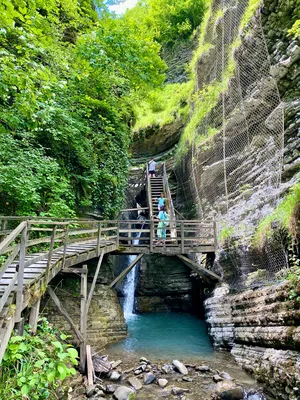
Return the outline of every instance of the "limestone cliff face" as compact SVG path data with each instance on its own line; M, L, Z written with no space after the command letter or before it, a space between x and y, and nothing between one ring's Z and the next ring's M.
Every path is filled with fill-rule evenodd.
M193 285L197 285L195 279L190 277L191 271L176 257L170 257L155 255L146 256L142 259L139 271L139 277L136 290L136 311L141 313L146 312L157 312L170 311L189 312L193 311Z
M169 150L173 148L177 143L183 130L184 125L184 121L179 116L174 121L161 127L159 124L157 125L150 126L140 130L138 134L135 135L135 139L131 146L131 150L135 158L142 155L146 157L156 156L156 155Z
M186 192L187 199L192 199L197 208L199 217L217 217L223 226L231 227L236 237L245 245L249 244L253 233L259 221L273 210L281 193L285 192L296 180L295 175L300 169L299 114L300 110L299 91L300 41L289 37L287 32L295 18L295 9L299 11L299 6L296 1L266 0L246 26L243 34L240 29L248 1L228 1L224 10L220 10L220 1L212 1L212 12L204 39L203 47L207 47L200 57L196 65L197 87L195 95L200 101L191 115L192 120L199 112L199 122L192 125L195 135L190 141L190 150L181 157L176 172L181 190ZM230 72L225 93L220 92L215 104L211 99L219 87L213 82L222 80L230 68L230 57L233 53L234 72ZM281 177L281 152L284 151L283 182L279 184ZM207 111L203 105L206 99ZM235 45L240 39L240 46ZM205 113L205 118L200 118Z
M222 348L229 348L239 364L243 366L247 371L255 375L258 380L266 385L270 393L277 399L296 400L300 395L300 329L299 325L300 319L300 307L299 300L290 300L292 285L288 282L282 283L255 290L246 290L238 294L229 295L229 286L225 284L214 291L213 297L206 300L205 305L208 326L215 345Z
M97 284L94 295L92 299L88 316L87 333L87 340L94 350L98 351L109 344L120 340L127 336L127 328L121 308L115 291L106 286ZM71 292L57 288L56 293L60 300L62 305L67 311L78 328L80 319L80 296L74 296L77 291ZM46 304L44 311L47 315L48 320L56 326L62 331L72 335L74 341L76 342L75 336L69 325L62 315L58 311L53 302L49 299Z
M226 222L234 232L234 251L221 249L218 259L218 265L226 283L215 289L205 303L206 317L210 334L216 346L230 350L238 362L248 371L254 374L276 399L300 400L300 319L299 302L292 299L290 283L281 280L279 271L287 265L285 249L267 248L263 255L251 248L251 237L261 218L270 214L276 205L280 196L299 179L300 163L300 112L299 89L300 41L288 35L288 30L300 13L299 1L265 0L245 29L238 47L232 48L233 36L240 34L238 21L243 21L246 1L233 2L229 0L226 4L226 10L220 10L220 1L213 1L211 23L207 28L204 44L208 47L196 64L197 90L205 98L207 87L222 79L222 69L233 51L235 62L235 71L229 81L227 89L196 127L197 135L189 151L181 158L176 171L178 186L185 201L193 202L200 217L215 217ZM224 44L229 50L229 56L224 58ZM283 156L282 176L279 166L282 152ZM251 274L255 271L257 279L251 280Z

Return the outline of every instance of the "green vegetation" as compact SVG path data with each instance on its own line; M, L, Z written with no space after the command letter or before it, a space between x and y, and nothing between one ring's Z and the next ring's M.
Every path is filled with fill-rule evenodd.
M206 7L206 1L186 0L148 0L138 2L137 6L127 12L124 17L129 27L132 26L143 35L147 35L152 39L158 42L164 47L175 46L180 41L189 40L192 33L201 23ZM193 91L194 82L191 79L189 82L173 84L167 84L161 88L150 91L143 102L135 106L136 122L134 129L135 133L148 127L153 126L161 126L174 122L177 118L181 118L186 121L190 111L190 107L189 100Z
M124 18L128 26L134 26L137 31L143 36L148 36L165 46L169 46L180 40L187 39L200 24L202 20L206 5L206 0L139 0L136 6L126 12Z
M180 159L186 152L195 139L197 146L198 146L208 139L208 135L198 135L197 128L207 115L216 105L220 97L227 89L230 78L234 75L235 67L234 50L240 46L241 40L239 36L227 50L228 56L228 61L222 77L221 81L215 80L201 89L192 96L192 100L194 104L194 111L184 131L179 144L177 158ZM200 30L199 43L198 48L195 53L191 64L193 68L193 80L195 80L195 69L198 61L213 45L205 42L205 35L209 24L215 24L218 19L222 17L224 10L217 10L213 15L210 7L206 12L203 23ZM250 0L240 23L239 32L243 30L252 18L260 3L260 0ZM209 127L208 131L211 138L213 133L219 131L213 127Z
M300 35L300 19L296 20L292 27L288 30L288 34L294 38L295 39L299 37Z
M234 232L234 228L230 226L224 226L221 230L218 237L218 241L220 242L221 246L222 246L226 245L226 241L227 243L233 236Z
M188 100L193 90L193 82L162 87L166 65L159 55L162 46L168 47L179 41L187 40L202 20L206 6L205 0L139 0L137 6L118 17L108 12L107 4L120 4L119 0L96 0L96 10L92 0L49 1L45 0L3 0L0 5L0 96L0 212L7 215L14 214L23 215L27 214L60 217L74 216L77 212L88 208L97 209L106 218L114 217L122 206L124 190L127 181L128 159L128 149L131 138L130 127L138 120L135 130L154 124L162 125L171 122L176 118L187 119L189 112Z
M107 218L113 217L123 205L123 193L127 180L128 158L128 148L130 140L130 125L133 120L132 102L147 91L161 85L164 79L165 64L159 56L160 45L147 36L141 36L122 19L117 20L108 13L103 2L98 0L97 5L100 15L95 12L92 0L49 1L45 0L3 0L0 5L0 98L0 133L1 139L0 162L0 213L5 214L44 214L58 217L71 216L79 209L89 207L97 208Z
M38 326L38 333L34 336L31 335L29 326L26 328L24 336L12 336L9 343L1 365L2 371L0 379L0 395L1 399L12 400L21 400L25 399L38 400L56 398L55 391L67 377L75 375L76 371L73 366L77 366L78 353L74 348L64 342L67 338L65 334L60 334L49 325L47 321L43 319Z
M296 183L291 189L289 193L274 210L271 214L264 218L259 224L254 236L253 243L255 247L262 249L268 239L272 239L274 232L273 226L275 224L277 228L284 229L294 240L297 244L299 242L300 234L300 229L299 225L300 217L300 183Z
M241 39L237 38L235 42L226 50L229 56L221 81L216 80L212 82L193 94L193 90L196 85L196 67L199 59L212 48L212 44L205 41L205 36L209 25L216 25L217 21L224 15L225 10L220 9L213 11L211 7L212 2L209 2L209 7L205 7L203 3L202 18L198 22L199 26L201 22L198 45L190 65L191 75L190 81L181 85L166 85L163 90L157 89L149 94L151 95L139 106L135 108L137 117L137 121L134 130L136 132L150 126L161 126L172 122L181 115L186 122L190 114L191 117L185 128L179 144L177 156L178 161L194 141L198 147L203 144L208 147L207 140L214 136L218 130L214 127L209 127L207 134L198 134L197 129L206 116L216 105L221 95L227 90L229 80L233 76L235 69L234 50L240 46ZM251 0L242 18L239 31L244 30L257 9L259 5L259 0ZM192 110L191 104L194 105Z
M159 126L161 127L169 123L171 123L176 119L181 118L186 121L190 108L187 102L188 97L192 91L192 81L180 84L170 84L166 85L160 90L155 90L148 93L147 100L141 102L135 106L135 111L138 118L134 128L134 133L150 126Z
M291 269L287 276L287 280L291 281L290 282L290 289L289 300L293 300L297 305L298 303L298 308L300 308L300 259L295 256L294 257L294 262L295 264Z

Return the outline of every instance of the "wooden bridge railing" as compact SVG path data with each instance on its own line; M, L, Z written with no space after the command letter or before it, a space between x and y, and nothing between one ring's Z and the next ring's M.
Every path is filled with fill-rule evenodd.
M17 266L16 271L11 278L8 286L4 284L2 291L0 286L0 313L12 292L16 292L15 305L15 322L21 321L21 315L23 299L24 273L24 269L37 262L47 259L46 280L49 273L54 251L60 251L62 259L62 268L64 268L67 251L67 246L69 243L90 241L91 239L95 240L97 244L98 254L100 254L100 244L104 241L112 241L118 245L119 232L117 222L105 221L96 221L79 219L57 220L50 220L46 218L33 219L29 219L19 222L27 217L6 217L0 216L2 222L1 226L5 228L0 231L0 236L2 239L0 243L0 282L12 263L17 262ZM29 256L34 255L26 260L25 255Z
M198 249L202 247L214 252L216 248L216 223L212 221L180 220L170 220L169 224L166 228L166 239L163 243L159 233L158 220L153 219L151 220L143 220L121 221L119 231L119 246L136 250L147 247L151 252L162 247L173 250L177 253L184 254L192 248ZM137 244L137 238L139 239Z
M145 249L149 252L159 252L162 247L168 249L175 254L184 254L194 249L195 252L200 251L202 246L203 251L216 251L216 225L214 221L171 220L166 228L167 237L163 244L158 234L158 225L159 221L154 219L142 221L132 220L101 221L80 219L54 220L43 218L22 220L27 217L0 217L2 224L5 228L0 231L1 240L0 245L0 313L17 284L16 295L16 323L21 319L22 298L24 279L24 269L37 262L47 259L46 277L49 273L54 252L59 252L62 258L62 268L64 268L68 244L78 242L93 241L97 247L97 254L100 255L100 247L105 242L114 243L119 250L125 249L129 252L141 252ZM9 283L1 288L1 280L8 268L14 261L18 266ZM28 258L31 253L32 257Z

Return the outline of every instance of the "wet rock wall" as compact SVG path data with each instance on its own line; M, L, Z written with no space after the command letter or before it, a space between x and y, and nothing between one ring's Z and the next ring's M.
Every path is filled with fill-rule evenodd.
M216 347L229 349L239 364L256 377L258 381L266 385L267 391L277 399L295 400L300 398L300 325L300 304L297 296L291 296L293 287L289 281L255 290L246 290L237 294L230 294L228 285L224 284L215 290L213 296L205 301L206 314L209 331Z
M98 351L107 345L123 339L127 336L127 328L121 308L115 291L103 285L96 285L95 292L92 299L88 315L87 330L87 340L94 350ZM67 311L78 328L80 324L80 295L75 292L71 293L63 289L57 289L56 293L62 305ZM51 300L47 298L47 304L43 311L47 316L48 320L62 331L71 335L75 343L76 338L68 323L59 312ZM88 291L90 286L89 284Z
M191 270L186 266L176 257L170 257L157 255L143 256L140 264L138 281L136 289L136 301L135 305L137 313L152 312L165 312L169 311L182 312L192 312L199 308L201 303L198 282L196 279L191 277Z
M299 292L295 297L289 282L281 282L279 271L287 265L285 251L272 248L266 249L267 258L250 247L252 234L261 218L271 213L281 197L300 177L300 40L289 35L289 30L300 14L299 1L265 0L249 24L250 29L241 37L241 45L233 51L238 67L229 82L228 90L218 100L217 104L197 127L199 137L208 136L205 141L194 142L189 151L181 160L176 172L179 189L186 199L194 203L199 217L217 217L235 230L231 245L236 250L221 249L218 259L218 266L225 283L216 289L205 303L206 318L210 334L216 347L230 350L237 362L258 379L275 399L300 400L300 322ZM212 9L219 18L213 21L214 27L209 27L206 34L206 43L211 44L199 60L196 72L198 79L198 88L203 89L212 82L214 70L216 79L220 79L222 68L222 35L227 32L230 37L238 25L235 21L242 18L245 2L225 2L229 6L224 13L217 13L221 2L214 0ZM247 287L247 283L254 272L257 280ZM280 154L283 154L283 165L281 170Z

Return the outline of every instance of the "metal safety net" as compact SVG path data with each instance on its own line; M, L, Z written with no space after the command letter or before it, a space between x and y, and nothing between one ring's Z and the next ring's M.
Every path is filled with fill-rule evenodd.
M278 245L259 253L252 249L251 245L254 232L260 220L271 212L278 202L280 187L284 140L284 112L276 82L270 73L271 69L266 41L262 27L259 8L249 17L249 2L245 0L214 0L211 5L210 13L200 45L204 49L196 64L196 84L191 119L187 126L193 124L193 132L183 139L185 150L178 159L175 171L180 193L184 193L186 202L193 203L197 218L215 219L218 223L219 236L227 237L227 242L234 243L234 252L227 248L226 255L220 248L220 260L223 256L223 264L230 264L230 277L233 286L242 285L252 272L259 271L264 280L272 280L276 278L276 273L287 266L286 255L283 246Z

